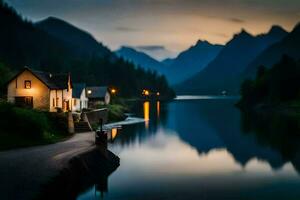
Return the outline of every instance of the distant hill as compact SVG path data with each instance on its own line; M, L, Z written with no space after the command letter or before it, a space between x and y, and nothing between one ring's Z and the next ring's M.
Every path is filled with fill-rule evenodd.
M169 70L167 74L167 77L171 84L177 84L191 77L202 70L203 69L217 56L224 46L220 45L213 45L206 41L203 41L199 40L195 45L184 51L178 55L178 57L172 60L172 64L169 66Z
M54 17L50 17L46 19L35 23L36 27L46 32L52 36L65 42L65 44L68 44L68 50L76 53L79 57L86 56L93 57L91 56L106 57L115 57L115 55L107 48L102 45L102 43L98 42L92 35L87 32L76 27L60 19Z
M0 0L0 26L3 27L0 32L0 65L2 62L7 70L15 72L26 66L36 69L52 72L71 72L73 81L84 82L88 85L104 85L117 87L120 96L139 96L144 88L154 91L159 91L162 98L172 96L174 92L170 88L165 78L154 73L147 72L141 68L137 68L132 64L123 60L118 58L114 53L97 41L88 33L62 20L51 17L36 24L29 21L25 21L15 10Z
M262 65L269 68L273 66L274 64L279 62L283 55L287 55L295 59L300 59L300 22L283 40L270 46L266 49L255 59L249 65L246 69L243 75L244 79L249 77L253 78L259 66Z
M136 50L133 48L124 46L114 52L120 57L124 59L133 63L136 65L146 69L155 70L158 72L162 73L165 67L162 63L158 61L146 54L142 52Z
M279 26L273 26L268 33L254 36L243 30L239 34L234 35L233 39L229 41L216 58L203 70L192 78L177 86L176 89L179 93L192 94L221 94L222 91L225 90L229 92L229 94L238 94L240 83L240 78L242 73L251 62L260 54L267 48L271 45L283 39L288 33Z

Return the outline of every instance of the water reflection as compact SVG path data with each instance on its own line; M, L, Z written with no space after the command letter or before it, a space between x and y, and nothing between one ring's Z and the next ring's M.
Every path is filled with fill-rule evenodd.
M144 114L145 126L147 130L149 127L150 113L150 103L149 101L145 101L143 105L143 110Z
M246 113L242 113L242 129L245 134L251 134L255 135L257 141L260 145L270 147L281 155L281 162L276 163L272 163L272 167L276 169L281 167L287 162L291 162L295 168L300 174L300 121L299 117L292 116L280 114L264 114Z
M158 101L157 100L156 105L157 118L159 121L160 113L160 101Z
M120 156L122 162L120 168L109 177L109 186L110 190L105 199L175 199L226 199L300 199L300 193L300 180L297 172L300 154L298 150L300 146L297 141L300 141L298 137L284 134L291 127L296 128L296 124L280 120L284 125L273 126L275 122L271 123L262 119L254 118L239 112L234 106L234 100L230 99L204 99L191 101L185 100L177 101L167 104L155 102L144 102L137 104L136 113L150 120L148 124L140 124L124 126L121 133L109 147L114 152ZM276 140L272 141L273 133L281 129ZM255 119L262 123L263 127L252 120ZM290 133L296 133L300 129L293 129ZM84 194L89 195L93 188ZM265 133L261 134L263 129Z

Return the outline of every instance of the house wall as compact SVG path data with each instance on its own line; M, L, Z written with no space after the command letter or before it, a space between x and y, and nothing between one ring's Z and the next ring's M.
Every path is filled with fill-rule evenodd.
M15 97L21 97L28 96L33 97L33 108L38 109L44 110L48 110L50 102L49 101L50 91L48 87L41 81L37 78L29 71L26 70L8 84L8 89L7 94L8 102L14 103L15 101ZM31 88L29 89L25 89L25 81L27 80L31 81Z
M84 88L82 92L81 91L80 99L78 98L73 98L72 101L72 111L80 111L85 108L88 108L88 98L86 96L86 92Z
M72 110L72 89L67 89L63 90L51 90L50 93L50 106L49 108L50 112L55 112L58 110L55 108L60 108L64 110L62 111L67 111L67 104L69 105L69 109Z
M110 99L111 97L109 92L106 92L105 99L105 104L109 104L110 103Z

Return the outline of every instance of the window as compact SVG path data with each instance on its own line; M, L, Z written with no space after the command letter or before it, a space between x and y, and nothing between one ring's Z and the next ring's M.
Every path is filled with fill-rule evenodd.
M31 81L30 80L26 80L25 79L24 84L25 89L31 89Z
M58 107L59 99L60 98L56 98L56 107Z
M52 105L53 103L53 107L55 107L55 98L53 98Z
M73 104L74 102L74 106L76 106L76 100L75 98Z

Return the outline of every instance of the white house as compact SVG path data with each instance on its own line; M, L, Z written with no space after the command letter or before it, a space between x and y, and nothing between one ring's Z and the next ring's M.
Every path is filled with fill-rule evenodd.
M32 108L54 112L58 111L59 108L63 111L68 111L72 110L72 85L71 78L69 74L52 74L52 73L33 70L27 67L25 67L9 81L7 91L7 98L8 102L14 103L20 106L24 106Z
M75 83L73 84L72 97L72 111L80 111L85 108L88 108L88 99L86 95L86 85L83 83Z
M98 105L109 104L110 102L111 97L109 92L108 87L99 87L95 86L97 87L87 87L86 90L86 94L89 100L89 107L94 108L98 107L96 106Z

